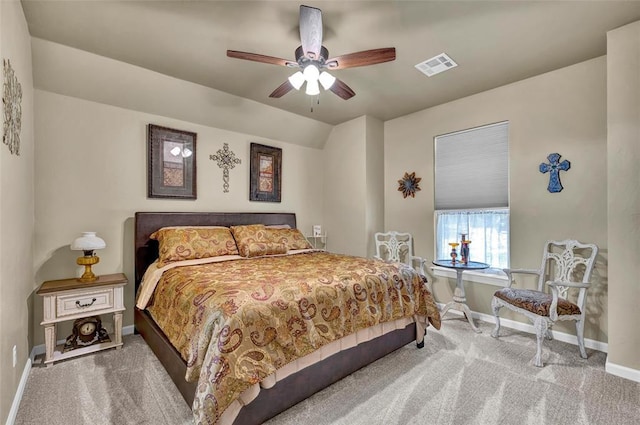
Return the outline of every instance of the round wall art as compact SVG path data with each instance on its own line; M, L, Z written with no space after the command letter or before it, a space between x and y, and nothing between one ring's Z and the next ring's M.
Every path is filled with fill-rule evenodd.
M402 192L404 198L407 198L408 196L415 197L415 192L422 190L419 186L419 182L421 181L421 178L415 176L415 172L409 173L405 172L403 178L398 181L399 184L398 191Z

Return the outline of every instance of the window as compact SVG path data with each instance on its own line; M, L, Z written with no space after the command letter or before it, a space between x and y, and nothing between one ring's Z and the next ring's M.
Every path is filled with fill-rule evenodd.
M437 237L436 258L448 258L451 250L450 242L460 242L461 234L466 234L471 241L470 248L470 259L490 264L492 268L509 268L509 210L505 209L467 210L436 211L436 233Z
M435 137L435 194L436 258L449 258L450 249L449 242L460 242L461 234L467 234L470 244L470 260L489 263L492 268L509 268L509 219L508 196L508 121Z

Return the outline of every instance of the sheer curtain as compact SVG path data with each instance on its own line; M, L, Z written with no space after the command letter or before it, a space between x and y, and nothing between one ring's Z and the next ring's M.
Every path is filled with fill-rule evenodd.
M446 259L450 258L451 247L448 243L455 242L460 243L462 233L466 234L470 241L469 260L491 264L491 268L509 268L509 209L492 209L491 210L441 211L436 211L436 259Z

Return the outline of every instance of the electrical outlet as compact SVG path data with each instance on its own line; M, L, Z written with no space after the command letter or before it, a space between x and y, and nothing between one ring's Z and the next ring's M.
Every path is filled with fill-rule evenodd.
M17 347L15 344L13 347L13 367L15 368L17 364Z
M322 226L320 225L313 225L313 236L316 237L321 236L322 234Z

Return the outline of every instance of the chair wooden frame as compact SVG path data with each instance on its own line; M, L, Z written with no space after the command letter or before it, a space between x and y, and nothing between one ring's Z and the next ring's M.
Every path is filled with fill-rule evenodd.
M375 258L385 261L392 262L402 262L412 267L421 274L425 275L425 268L426 260L421 257L413 255L413 239L411 234L394 231L388 232L379 232L375 233L374 237L376 245L376 251ZM383 256L386 251L387 256Z
M542 343L544 338L553 339L550 329L557 320L572 320L576 322L577 337L581 358L587 358L584 343L584 327L585 321L587 292L599 247L594 244L584 244L574 240L563 240L561 241L547 241L544 246L542 263L540 269L503 269L509 279L508 287L496 293L510 289L514 282L514 274L538 275L537 291L528 291L529 293L544 292L545 285L551 289L551 299L544 304L548 304L548 315L538 314L531 310L519 307L495 295L492 301L492 309L497 324L491 335L495 338L499 337L500 324L499 310L504 307L524 315L534 324L537 340L537 350L534 359L535 366L542 367ZM558 314L558 303L560 299L567 299L569 291L574 288L578 290L577 300L575 304L580 310L580 314ZM582 277L580 281L575 280L575 276L582 272ZM590 250L589 256L579 254L585 250ZM513 294L518 295L519 289L513 289ZM547 276L554 276L549 280L545 280Z

